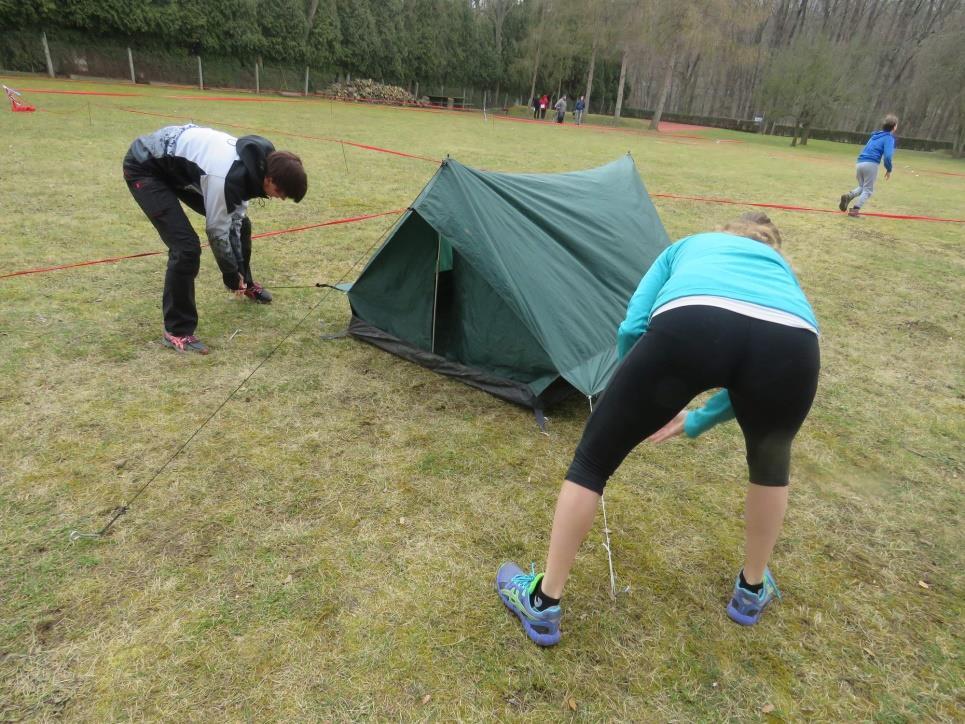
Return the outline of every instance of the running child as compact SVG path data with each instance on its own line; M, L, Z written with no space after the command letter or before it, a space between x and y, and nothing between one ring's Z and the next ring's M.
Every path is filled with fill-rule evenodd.
M857 159L856 174L858 185L852 190L840 196L839 209L847 212L852 217L859 217L861 209L873 193L880 163L883 159L886 172L885 179L890 179L893 166L893 156L895 148L895 135L898 125L898 117L890 114L885 117L880 130L873 132ZM854 198L858 198L849 211L848 206Z

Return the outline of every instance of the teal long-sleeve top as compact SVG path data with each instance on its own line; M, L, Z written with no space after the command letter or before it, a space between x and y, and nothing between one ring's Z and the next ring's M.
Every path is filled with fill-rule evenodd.
M684 422L684 432L689 437L696 437L717 424L733 419L735 415L727 389L722 389L708 400L703 407L696 410L688 411Z
M629 302L626 317L619 326L617 336L617 356L622 359L649 327L653 312L671 301L689 296L714 296L764 306L796 316L817 330L819 325L813 311L790 266L780 253L761 242L722 232L710 232L687 237L671 245L660 254L643 278ZM700 410L688 413L685 425L686 435L694 437L714 425L734 417L727 390L722 390Z

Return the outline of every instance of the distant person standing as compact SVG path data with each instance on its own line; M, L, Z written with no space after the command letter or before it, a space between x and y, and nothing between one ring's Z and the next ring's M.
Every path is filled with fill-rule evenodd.
M540 99L540 119L545 119L546 111L549 105L549 98L545 93Z
M839 205L840 211L847 211L850 217L859 217L861 209L873 193L880 162L883 161L886 170L885 179L890 179L893 168L893 156L896 145L894 134L898 126L898 117L889 113L884 119L881 130L873 132L857 159L856 174L858 185L851 191L841 195ZM857 200L848 212L848 207L851 201L857 197Z
M163 344L180 352L208 353L208 347L194 334L199 320L195 300L195 280L199 271L202 247L198 236L184 212L182 203L205 217L207 237L227 288L254 302L271 303L272 295L253 279L251 269L251 223L247 216L248 201L253 198L275 198L301 201L307 191L307 176L300 159L290 152L276 151L271 141L253 134L237 138L216 130L191 124L166 127L133 141L123 161L123 175L134 198L169 250L162 302L164 325Z
M562 95L554 106L556 111L556 123L563 124L567 107L566 95Z
M575 104L575 121L576 125L582 125L582 121L585 109L585 103L584 96L581 95L578 99Z
M539 119L540 111L540 98L534 94L532 103L533 113L533 119Z

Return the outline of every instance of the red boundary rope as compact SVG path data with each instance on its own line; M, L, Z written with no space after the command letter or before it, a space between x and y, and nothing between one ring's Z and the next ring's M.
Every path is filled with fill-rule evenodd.
M55 89L47 89L23 88L21 92L27 92L41 94L79 95L92 96L121 97L136 97L145 95L140 93L120 92L92 91L67 90Z
M263 128L264 131L292 137L343 144L358 148L430 162L434 164L439 164L440 160L427 157L360 143L353 142L342 139L302 134L271 128ZM136 114L181 120L184 116L144 111L129 108L117 107L110 107L114 109ZM253 127L248 125L226 123L218 121L207 121L203 119L197 119L207 123L212 123L226 127L247 129Z
M743 201L664 193L652 193L652 197L746 206L815 213L842 213L834 210L791 205ZM275 129L264 129L270 132L293 137L343 144L362 149L430 162L438 165L438 160L427 157L341 139L301 134ZM137 254L21 271L0 275L0 279L106 263L161 254L161 250ZM300 227L263 233L252 237L261 238L326 226L353 222L386 215L402 213L402 209L370 215L353 217ZM942 218L917 215L891 214L883 212L862 212L863 216L901 220L953 223L965 223L965 219ZM78 95L125 96L140 95L131 93L105 93L85 91L46 90L24 89L30 92L55 93ZM181 116L112 106L110 108L136 114L166 118L181 119ZM595 130L632 134L636 135L646 133L630 129L604 128L596 126ZM494 116L499 119L527 123L546 123L541 121L503 116ZM219 122L218 125L235 128L248 128L249 126ZM210 97L211 100L237 100L256 101L260 99L235 99ZM681 138L696 139L700 137L679 134L668 134ZM937 173L953 176L962 175L951 172L931 171ZM286 99L263 99L279 102L293 102ZM668 139L662 142L687 142ZM431 110L426 108L412 108L412 110Z
M0 275L0 279L36 274L81 267L109 263L113 263L129 259L160 255L164 251L151 251L134 254L48 267L24 270ZM333 220L305 226L266 232L252 236L253 239L262 238L297 232L323 227L356 222L384 216L403 213L405 209L395 210Z
M703 202L779 209L783 210L822 213L830 213L843 215L843 212L836 210L780 204L752 202L694 196L663 193L651 193L652 197L699 201ZM892 219L955 223L965 223L965 219L942 218L925 216L894 214L879 212L866 212L862 211L860 216L867 216Z
M669 194L650 194L655 197L668 198L737 205L743 205L803 212L830 213L841 213L840 211L790 205L748 202L695 196L688 196ZM861 212L865 216L903 220L954 223L965 223L965 220L914 215L891 214L883 212ZM439 163L436 160L392 150L330 138L288 133L287 135L303 138L344 143L356 147ZM658 142L689 144L681 138L695 139L700 137L673 134L672 138L658 139ZM598 127L599 130L637 135L647 133L630 129L607 129ZM522 119L506 116L495 116L500 119L527 123L547 123L531 119ZM285 135L284 131L276 131ZM141 111L130 111L137 113Z
M480 109L466 108L450 108L437 104L416 102L408 103L366 98L346 99L317 93L307 100L323 100L398 108L404 110L430 112L479 112ZM231 102L295 103L304 102L307 98L246 98L219 96L170 95L161 97L188 100ZM33 93L100 96L111 97L145 97L144 93L135 93L25 88L22 90ZM599 132L647 136L655 132L625 128L613 128L586 122L579 127ZM737 139L714 139L671 131L657 133L674 138L687 139L716 144L737 144L745 141ZM492 114L499 120L550 125L549 121ZM925 169L921 169L916 172L961 178L965 178L965 173ZM798 159L805 158L815 161L835 163L836 159L800 156L785 153L784 156ZM434 161L436 160L394 151L385 151L394 154ZM193 87L174 84L157 84L166 87L189 89ZM659 143L679 143L683 145L692 145L682 141L660 139ZM375 147L358 146L370 150L382 150ZM691 125L667 123L672 126ZM572 123L568 127L577 128Z
M754 202L664 193L651 193L651 197L696 201L700 202L747 206L804 212L842 214L842 212L833 210L792 205ZM111 263L129 259L159 255L164 251L151 251L136 254L41 268L24 270L0 275L0 280L18 276L36 274L100 264ZM329 226L357 222L389 215L397 215L403 213L405 208L378 213L338 219L300 227L271 231L253 235L253 239L269 237ZM904 220L953 223L965 223L965 219L957 219L910 215L892 214L881 212L862 212L862 216Z

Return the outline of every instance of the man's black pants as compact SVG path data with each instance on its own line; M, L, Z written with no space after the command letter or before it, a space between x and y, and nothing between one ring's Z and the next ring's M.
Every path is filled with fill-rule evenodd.
M200 267L201 243L182 208L181 202L201 215L205 214L203 197L194 191L174 188L165 181L125 159L124 176L132 196L156 229L169 252L162 303L165 330L175 336L194 335L198 322L194 282ZM242 275L249 286L253 281L250 269L251 247L251 224L247 217L243 221L241 235L243 262Z

